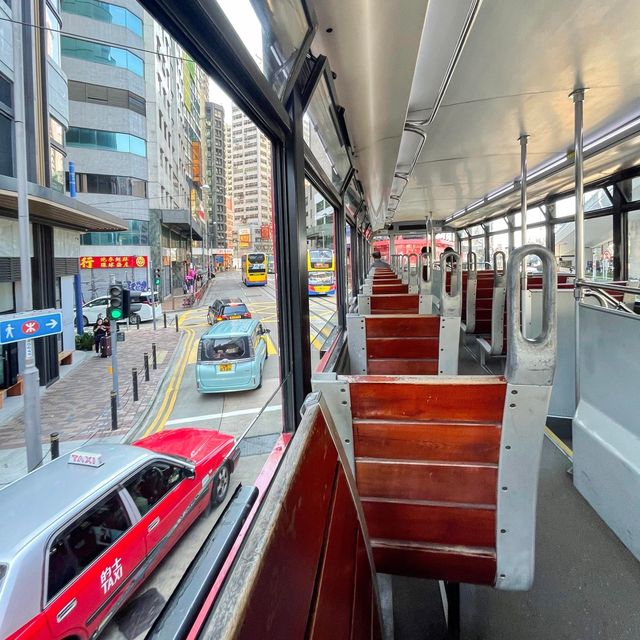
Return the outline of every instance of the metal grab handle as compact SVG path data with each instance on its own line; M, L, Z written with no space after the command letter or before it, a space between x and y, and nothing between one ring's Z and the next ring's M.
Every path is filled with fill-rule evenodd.
M450 252L442 253L440 257L440 270L441 274L440 291L440 315L446 317L456 317L461 315L462 272L460 255L452 251ZM447 289L447 279L446 277L448 265L450 268L451 277L450 286L450 293Z
M469 278L473 277L477 277L477 257L474 251L469 251L467 257L467 269Z
M499 275L497 274L503 275L506 273L507 263L506 255L504 251L499 250L499 251L494 252L493 259L493 265L494 275ZM498 265L498 261L497 259L500 255L502 259L502 267L499 271Z
M408 284L409 280L409 268L410 264L409 259L409 255L405 254L401 256L401 276L402 284Z
M419 269L419 259L417 253L413 253L408 256L409 285L413 284L418 288L419 281L419 277L418 273ZM411 268L412 259L413 257L414 267L413 273Z
M397 254L392 254L391 259L391 265L392 269L396 274L397 276L398 272L398 261L399 255Z
M427 252L420 255L420 262L421 266L420 273L420 279L421 283L430 283L433 277L431 259Z
M519 384L545 386L551 385L554 377L557 334L557 312L556 305L557 283L557 274L554 254L541 245L529 244L514 250L510 255L507 267L507 331L508 341L505 377L510 384ZM521 308L522 304L521 273L523 259L530 255L537 256L542 261L543 287L542 330L539 336L529 339L523 335L521 325Z

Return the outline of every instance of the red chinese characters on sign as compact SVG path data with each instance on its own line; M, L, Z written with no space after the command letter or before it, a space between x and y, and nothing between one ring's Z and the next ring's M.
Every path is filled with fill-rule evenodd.
M148 256L85 256L80 258L80 269L115 268L146 268L148 264Z

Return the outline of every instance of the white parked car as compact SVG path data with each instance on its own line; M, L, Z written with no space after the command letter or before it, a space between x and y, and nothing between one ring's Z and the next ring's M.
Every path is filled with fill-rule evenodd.
M152 294L155 302L156 312L156 318L160 318L162 314L162 306L159 300L158 293L130 291L130 322L135 323L138 316L141 322L151 321L153 317L152 300ZM83 305L83 319L85 326L92 326L97 322L99 315L103 318L107 318L108 295L91 300Z

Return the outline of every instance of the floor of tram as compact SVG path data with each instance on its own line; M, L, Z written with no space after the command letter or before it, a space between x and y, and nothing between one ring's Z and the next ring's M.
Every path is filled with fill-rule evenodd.
M544 439L539 487L535 584L530 592L509 592L471 585L461 586L461 640L636 640L640 637L640 564L576 490L570 474L571 462L549 438ZM394 639L399 640L445 640L446 634L438 582L393 576ZM486 373L472 354L474 350L461 346L459 373L464 374ZM493 361L489 365L497 374L502 363Z

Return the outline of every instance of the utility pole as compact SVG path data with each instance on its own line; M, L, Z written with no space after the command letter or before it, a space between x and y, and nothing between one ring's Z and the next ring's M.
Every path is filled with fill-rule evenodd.
M148 264L148 278L149 288L151 292L152 312L153 330L156 331L156 310L155 287L155 273L153 269L152 264L151 258L149 255ZM158 298L160 295L158 293Z
M27 156L25 122L24 67L22 32L22 2L12 2L13 16L12 34L13 38L14 87L14 111L17 193L21 276L20 280L21 302L21 311L33 311L29 212L27 177ZM34 340L27 340L25 344L25 366L23 374L24 391L23 395L24 403L25 439L28 471L32 471L39 466L43 458L41 438L41 424L39 382L39 372L35 365Z

